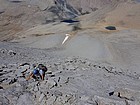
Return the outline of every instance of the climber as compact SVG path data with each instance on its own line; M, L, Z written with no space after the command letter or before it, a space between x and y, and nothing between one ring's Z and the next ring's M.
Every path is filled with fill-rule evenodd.
M40 76L42 81L43 80L44 80L46 70L47 72L47 67L42 64L37 65L39 66L33 65L34 69L26 79L27 80L31 79L32 78L37 79L37 76Z

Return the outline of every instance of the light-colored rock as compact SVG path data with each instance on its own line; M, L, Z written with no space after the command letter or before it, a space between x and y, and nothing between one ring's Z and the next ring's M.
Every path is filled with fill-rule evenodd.
M99 105L125 105L127 104L123 101L111 99L103 97L98 96L94 96L93 100L95 100L95 102Z
M134 100L139 100L140 102L140 91L132 90L134 89L124 88L120 88L115 91L118 93L118 94L120 98L124 98L125 100L125 98L129 100L136 101Z
M17 101L17 105L34 105L33 99L32 95L28 93L25 93L19 97Z
M42 93L39 98L39 102L41 102L45 96L45 95L46 94Z
M57 90L55 92L54 90L54 94L57 98L58 97L63 95L63 93Z
M54 96L52 96L48 98L47 101L47 105L53 105L56 99L56 97Z
M81 96L80 100L85 101L87 101L89 98L89 96L84 95L82 96Z
M13 56L17 54L15 51L11 50L9 50L8 52L8 56L9 55Z
M9 105L10 104L8 99L4 97L0 96L0 105Z
M52 88L57 85L57 82L50 78L49 78L46 85L48 88Z
M39 87L37 86L35 86L34 89L35 92L39 91Z
M76 70L76 67L75 66L71 64L72 65L68 65L66 68L69 70Z

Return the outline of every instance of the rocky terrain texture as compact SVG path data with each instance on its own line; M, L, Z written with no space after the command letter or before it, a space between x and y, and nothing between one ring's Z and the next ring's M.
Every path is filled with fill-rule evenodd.
M140 105L140 53L140 23L139 25L140 17L140 4L138 0L65 0L0 0L0 74L0 105ZM33 69L32 65L41 63L46 65L48 69L45 76L45 80L43 81L38 78L38 80L31 79L27 82L26 78ZM65 37L65 33L70 35L67 41L63 45L62 42ZM116 30L107 30L112 27ZM26 65L22 66L20 65L26 63ZM24 73L23 71L27 69Z
M140 93L139 91L140 85L139 79L140 75L136 73L132 73L124 70L113 65L105 62L95 62L91 60L78 57L64 57L66 56L61 57L54 53L50 53L46 50L47 51L35 49L21 48L17 45L6 45L1 44L1 54L0 52L1 57L0 76L0 94L1 105L107 105L105 104L114 105L139 105L140 103L139 101ZM48 71L46 72L45 81L40 80L36 80L32 79L28 81L24 78L28 76L32 69L32 65L37 63L42 63L48 66ZM21 63L29 63L26 65L20 66ZM23 73L24 69L28 69L27 72ZM2 46L6 46L3 49Z

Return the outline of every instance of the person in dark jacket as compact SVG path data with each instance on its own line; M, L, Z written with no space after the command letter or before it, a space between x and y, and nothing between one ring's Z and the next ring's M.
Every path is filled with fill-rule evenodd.
M31 79L32 78L36 79L37 76L40 76L42 80L44 80L45 74L46 70L47 72L47 67L42 64L39 64L36 68L36 65L33 65L34 69L33 70L30 74L26 79L27 80Z

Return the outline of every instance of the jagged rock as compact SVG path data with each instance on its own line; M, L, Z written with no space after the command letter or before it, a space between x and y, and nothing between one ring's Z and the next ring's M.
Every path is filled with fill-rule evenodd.
M38 91L36 92L35 93L35 97L39 99L40 95L41 97L42 92Z
M15 87L20 87L21 85L21 84L17 82L15 85L17 86Z
M35 92L39 91L39 87L37 86L35 86L34 89Z
M54 80L50 78L49 77L47 84L45 84L49 87L47 88L54 88L52 87L57 86L57 82Z
M26 81L25 76L24 78L22 77L18 77L18 82L22 82Z
M55 93L54 94L56 97L64 95L63 94L63 93L57 90L53 92Z
M16 55L16 52L12 51L14 50L9 50L8 52L8 56L9 55L13 56Z
M46 94L42 93L39 98L39 102L41 102L45 96L45 95Z
M0 105L10 105L10 101L6 98L8 97L0 96Z
M85 101L86 101L90 98L89 97L84 95L82 96L81 96L80 100Z
M140 100L140 92L139 91L131 90L133 89L123 88L119 88L121 89L117 89L114 93L114 95L116 95L121 98L124 99L132 101L139 100Z
M10 68L14 68L12 67L17 68L17 64L8 64L7 67Z
M0 68L4 69L9 67L5 64L2 64L0 67Z
M69 62L73 62L73 58L69 57L67 59L66 57L65 63Z
M28 93L24 93L23 95L20 95L17 101L17 105L34 105L33 99L32 95Z
M6 53L7 51L7 49L0 49L0 53Z
M133 101L125 100L126 105L140 105L140 101Z
M47 71L46 74L52 74L52 71Z
M62 64L59 62L55 62L54 65L57 66Z
M98 96L94 96L94 99L93 99L96 103L98 105L125 105L127 104L123 101L111 99Z
M76 70L77 66L76 68L74 65L69 65L65 68L68 70Z
M52 96L48 98L47 101L47 105L54 105L55 100L56 102L56 97L54 96Z
M11 80L10 80L9 84L12 84L16 82L18 80L15 78Z
M19 65L22 66L29 65L30 67L30 63L23 63Z

